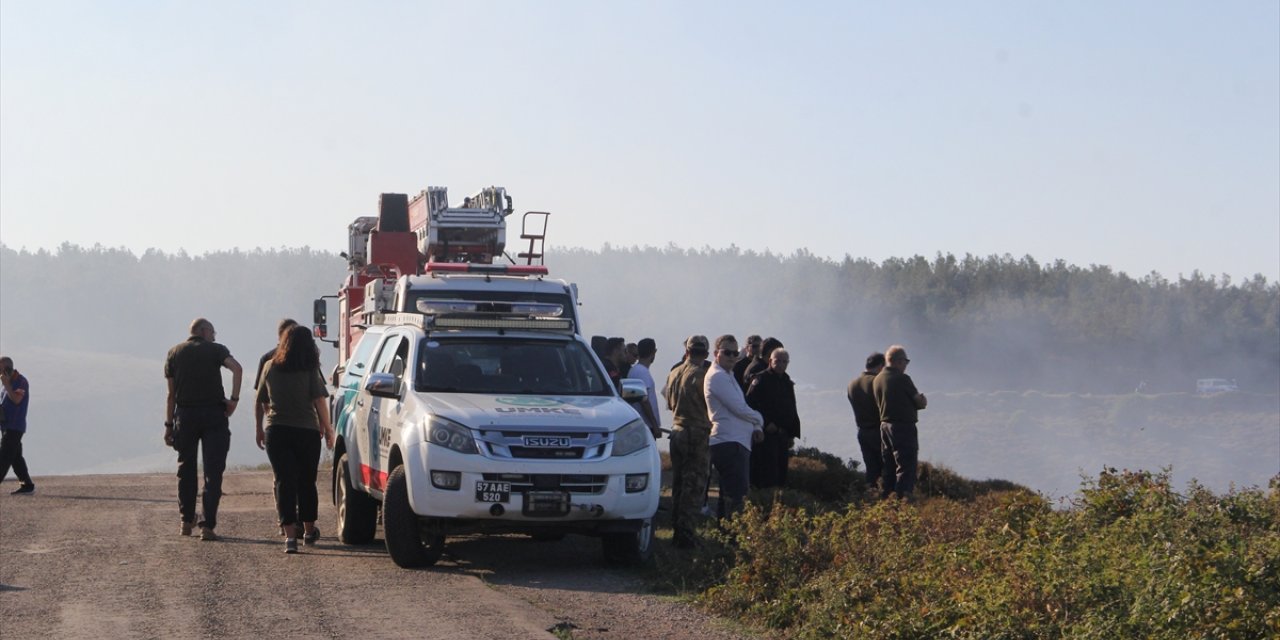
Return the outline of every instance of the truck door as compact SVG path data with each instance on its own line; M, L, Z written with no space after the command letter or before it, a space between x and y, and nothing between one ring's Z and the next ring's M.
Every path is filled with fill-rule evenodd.
M362 387L359 393L356 410L356 438L363 453L361 476L362 483L380 493L385 486L388 473L387 463L391 440L389 431L391 424L382 424L381 416L386 404L398 401L374 396ZM392 373L397 361L401 363L407 358L408 342L402 335L392 333L383 340L371 372Z

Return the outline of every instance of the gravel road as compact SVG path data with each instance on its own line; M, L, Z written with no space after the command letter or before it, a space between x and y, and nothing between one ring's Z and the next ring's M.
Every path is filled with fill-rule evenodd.
M130 475L39 477L36 495L8 495L15 483L0 484L0 638L252 638L275 637L486 639L553 638L553 628L573 639L671 639L726 640L751 636L722 621L675 600L646 594L642 578L634 572L604 567L596 539L570 536L559 542L537 542L522 536L451 538L442 562L426 571L395 568L379 542L369 546L344 546L333 537L334 508L327 502L328 480L321 480L320 543L295 555L285 555L275 524L270 472L234 472L226 475L216 543L180 536L174 475Z

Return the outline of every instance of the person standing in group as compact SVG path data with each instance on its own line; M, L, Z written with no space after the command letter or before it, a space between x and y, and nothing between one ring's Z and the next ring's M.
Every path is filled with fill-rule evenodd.
M732 371L734 379L738 380L745 394L749 385L745 382L745 375L747 370L754 361L757 354L761 350L763 341L761 335L753 334L747 337L745 349L742 355L734 365Z
M11 466L20 485L11 494L30 494L35 492L35 485L31 477L25 460L21 441L26 431L26 421L29 402L29 381L14 368L12 359L6 356L0 356L0 382L4 386L0 392L0 483L6 477Z
M277 343L260 358L254 378L253 389L257 391L261 382L262 374L266 365L274 356L286 333L293 327L298 325L297 321L290 318L284 318L277 324ZM262 404L254 401L254 415L256 432L261 433L264 427L265 408ZM281 536L288 535L282 523L278 523Z
M625 376L621 367L624 359L625 339L618 337L613 337L606 340L601 359L610 381L619 392L621 388L621 379Z
M717 338L714 361L705 379L704 392L711 422L710 447L711 461L720 478L719 516L723 518L737 512L742 506L749 488L752 444L763 441L763 417L748 405L741 388L732 376L732 367L739 355L736 339L733 335L726 334Z
M181 535L191 535L193 527L199 526L201 540L216 541L217 512L222 492L222 479L230 444L229 418L238 406L243 369L225 346L215 342L216 330L208 319L198 318L190 324L190 338L169 350L164 369L168 386L164 442L178 451L178 481L179 507L182 519ZM203 520L196 522L197 472L198 450L203 450L204 487L203 498ZM221 371L224 367L232 371L232 393L228 398L224 394Z
M626 343L624 347L623 358L623 363L620 370L624 373L622 377L635 377L630 373L630 369L639 359L639 351L638 344L634 343Z
M704 379L708 370L703 364L710 352L706 336L692 335L685 342L685 361L670 372L665 389L668 407L673 412L673 424L670 436L670 455L672 470L672 510L673 544L679 548L691 548L697 545L696 524L700 518L710 466L708 449L711 426L704 394Z
M790 449L800 436L801 425L796 402L794 383L786 373L789 363L789 352L783 348L776 348L770 355L770 367L754 378L746 394L747 403L761 414L765 423L763 440L752 447L750 468L751 484L759 489L785 486Z
M883 463L881 496L886 498L891 494L895 494L901 498L912 499L917 475L918 451L917 412L927 407L927 397L918 391L912 380L905 372L910 361L903 345L892 345L885 351L886 365L875 377L872 385L873 395L879 411L882 459Z
M857 431L857 439L863 458L868 491L875 491L880 484L883 465L881 448L880 421L880 412L873 393L873 382L876 376L885 367L885 355L876 351L866 358L864 371L860 375L851 380L847 388L847 397L854 414Z
M744 393L749 386L753 378L769 368L769 357L775 349L783 347L782 342L776 338L772 337L768 337L762 343L751 362L746 368L740 379L738 381Z
M637 345L637 359L630 369L629 377L640 380L645 384L647 392L647 399L635 407L650 429L656 439L661 436L661 421L659 415L658 395L655 381L651 374L650 367L655 360L656 352L656 342L651 338L643 338Z
M275 476L275 491L278 516L286 535L286 553L297 553L298 522L302 523L304 544L314 545L321 535L315 524L318 512L317 473L320 457L320 443L322 438L329 449L333 448L335 435L330 419L327 400L329 394L319 372L318 354L313 337L307 328L295 325L286 332L274 354L265 367L257 390L256 401L266 415L266 428L259 427L255 433L258 447L266 450Z

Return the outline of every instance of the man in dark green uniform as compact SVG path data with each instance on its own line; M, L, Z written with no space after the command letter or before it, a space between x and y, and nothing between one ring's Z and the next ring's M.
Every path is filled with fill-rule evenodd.
M218 540L214 532L221 495L222 478L230 443L229 418L237 407L242 380L242 367L231 355L227 347L215 342L216 332L211 322L204 318L198 318L191 323L189 339L171 348L166 359L164 370L168 385L164 439L166 444L178 450L178 483L179 505L182 518L181 535L191 535L193 527L200 526L202 541ZM197 452L203 450L204 485L203 500L203 520L196 522L197 470ZM233 376L231 396L224 396L221 371L223 367L231 370Z
M885 355L876 351L866 358L864 371L850 382L847 388L847 397L854 413L857 430L857 439L864 461L867 487L869 491L876 491L880 482L883 468L881 446L879 409L873 394L873 380L885 366Z
M673 412L673 425L670 437L670 455L672 467L673 543L680 548L696 547L696 525L700 517L710 467L709 444L711 425L704 394L704 382L708 369L705 364L709 351L709 342L705 336L695 335L686 339L686 359L671 371L667 380L666 395L668 407Z
M886 350L887 364L875 378L872 387L873 393L879 412L883 468L881 495L886 498L895 492L900 498L911 499L916 481L918 449L917 412L926 408L927 400L924 394L918 392L912 380L905 372L910 361L903 345L893 345Z

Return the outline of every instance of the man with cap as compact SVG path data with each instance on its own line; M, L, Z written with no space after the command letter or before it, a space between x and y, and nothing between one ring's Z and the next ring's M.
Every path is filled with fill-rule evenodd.
M704 395L704 381L708 370L704 363L709 354L709 343L704 335L692 335L685 342L686 359L669 373L665 389L668 408L673 412L673 423L670 439L670 455L672 467L672 502L673 544L679 548L691 548L697 545L696 525L701 515L704 493L710 469L709 446L711 424Z

